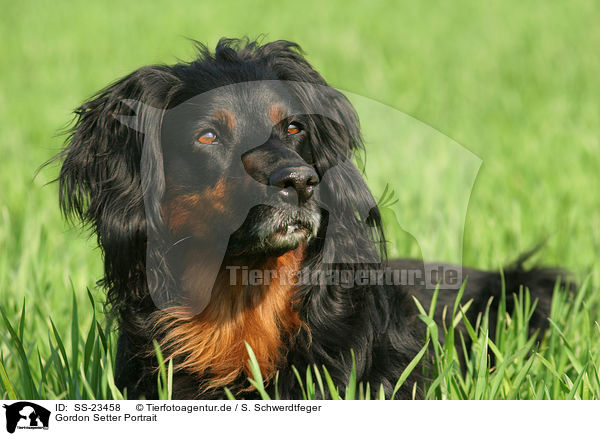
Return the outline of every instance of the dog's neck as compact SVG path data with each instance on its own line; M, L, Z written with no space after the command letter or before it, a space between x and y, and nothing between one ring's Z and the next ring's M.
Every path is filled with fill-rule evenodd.
M250 374L245 342L249 344L255 354L263 376L267 381L273 376L279 363L284 357L286 342L297 333L302 324L293 306L296 278L305 254L305 247L301 246L276 258L269 258L250 262L246 259L226 258L221 267L207 306L200 314L187 318L179 316L172 310L161 312L157 316L157 326L161 338L160 345L178 369L183 369L194 374L205 381L201 388L205 390L223 387L235 381L243 373ZM182 282L189 293L202 279L201 269L191 256L190 262L183 271Z

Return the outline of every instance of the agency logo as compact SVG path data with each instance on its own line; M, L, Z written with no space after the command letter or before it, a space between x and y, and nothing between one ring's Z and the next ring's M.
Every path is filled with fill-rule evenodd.
M194 96L168 109L132 99L120 100L123 108L112 115L124 126L120 134L143 141L139 165L146 224L146 275L149 293L156 307L187 318L202 312L210 302L226 256L280 255L310 242L319 255L318 260L335 276L341 266L362 283L363 275L382 264L384 251L394 256L409 251L426 263L418 271L427 289L460 289L462 278L462 245L467 206L482 160L451 139L407 115L375 101L322 85L294 81L263 80L226 85ZM360 153L352 152L361 144L357 118L352 106L360 113L369 149L386 158L372 168ZM281 142L303 130L303 148L293 151ZM226 147L214 130L198 125L199 120L231 132ZM431 264L443 252L458 266ZM419 213L418 218L402 205L419 203L427 213ZM277 101L266 117L257 115L271 97ZM303 128L289 121L287 134L280 133L282 121L302 119ZM371 174L370 182L380 193L378 201L366 185L365 174ZM393 238L384 239L380 216L384 221ZM203 262L190 264L192 254ZM233 271L233 280L238 281L238 271ZM437 236L431 239L432 228Z
M8 405L4 405L6 418L6 429L10 434L14 433L16 429L28 429L26 430L42 429L46 430L48 429L51 412L43 407L31 402L22 401Z

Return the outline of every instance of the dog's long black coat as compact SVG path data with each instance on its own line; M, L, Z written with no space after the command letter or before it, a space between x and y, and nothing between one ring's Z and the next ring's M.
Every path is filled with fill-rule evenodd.
M142 150L150 133L141 134L120 122L117 115L133 115L125 100L136 100L165 112L199 94L231 84L263 80L280 80L327 86L325 80L303 59L294 43L279 41L263 45L235 40L221 40L214 54L201 47L198 59L189 64L144 67L106 88L79 108L75 126L61 157L64 161L59 177L61 206L67 215L72 215L92 225L104 254L105 273L102 283L108 290L108 300L118 320L121 334L117 354L117 386L127 389L129 398L156 396L156 360L152 355L154 338L163 344L170 327L157 328L157 309L149 293L148 261L162 254L148 243L148 229L157 230L166 219L163 201L168 195L170 182L160 173L172 164L191 165L192 157L178 161L178 149L152 151L163 165L148 183L141 176ZM288 314L290 331L281 332L274 369L279 371L278 388L281 398L299 398L300 389L291 370L292 364L302 372L310 364L325 365L337 385L344 386L352 369L351 349L355 354L358 379L377 389L381 384L389 397L398 378L423 345L424 325L418 318L412 296L416 296L427 308L432 292L421 285L407 286L374 285L349 288L337 285L301 285L289 301L293 314ZM285 168L300 168L307 174L304 180L285 181L306 197L305 208L315 215L309 184L310 177L321 178L337 161L362 147L357 118L348 100L333 90L327 103L335 112L337 122L322 116L309 116L289 124L287 134L296 135L297 124L303 124L300 137L279 135L263 150L243 158L251 175L268 186L286 158ZM351 253L375 252L383 247L383 235L378 210L374 207L366 218L349 212L339 226L338 242L344 246L348 258L335 266L322 263L322 236L327 226L327 214L321 210L319 226L306 227L319 233L303 245L301 266L315 269L381 269L382 264L355 263ZM524 270L519 264L504 271L509 311L511 306L511 295L524 285L538 301L531 328L545 327L557 272L549 269ZM297 248L296 244L265 248L263 242L250 237L254 228L262 229L275 219L264 208L252 212L240 230L231 237L227 260L235 257L231 253L248 251L252 258L275 258ZM473 321L493 296L492 319L502 290L501 274L464 268L463 277L468 279L463 301L474 300L468 313ZM206 383L217 371L217 363L207 365L200 374L181 365L173 376L175 398L222 398L223 385ZM362 179L341 174L322 183L320 195L329 195L346 209L371 203L373 198ZM253 397L242 370L224 384L243 397ZM199 172L225 173L227 163L214 156L198 162ZM421 369L415 369L396 398L410 398L414 383L421 396ZM223 101L230 131L247 115ZM452 307L456 291L440 291L436 314L439 320L444 305ZM144 191L151 182L165 196L144 208ZM424 268L419 261L393 260L386 265L396 268ZM263 99L268 103L276 96L266 90ZM169 276L173 272L152 270L154 274ZM191 181L179 181L179 186L189 186ZM245 363L243 358L237 363L241 369ZM186 359L175 350L178 359Z

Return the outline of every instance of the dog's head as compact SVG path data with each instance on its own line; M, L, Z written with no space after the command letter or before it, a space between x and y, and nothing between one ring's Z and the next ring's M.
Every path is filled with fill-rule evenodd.
M372 247L381 231L379 216L371 195L351 158L362 147L357 117L349 101L322 78L301 55L297 44L281 41L264 44L234 40L221 40L213 54L201 46L198 59L190 64L144 67L110 86L78 109L78 118L66 149L59 181L62 209L92 224L105 254L106 282L111 288L139 288L144 279L149 258L156 258L150 275L159 275L167 252L183 241L196 241L208 250L203 254L218 259L217 266L227 257L269 258L278 256L307 244L309 253L321 257L327 235L338 247L335 258L343 262L358 261L356 246Z
M315 123L293 89L298 84L271 80L257 80L240 83L246 70L239 68L230 74L235 82L197 95L167 111L162 122L160 148L163 161L165 188L162 198L162 215L171 235L178 238L195 237L215 247L222 243L227 243L227 254L233 256L278 256L317 236L321 220L318 190L320 178L315 165L314 148Z

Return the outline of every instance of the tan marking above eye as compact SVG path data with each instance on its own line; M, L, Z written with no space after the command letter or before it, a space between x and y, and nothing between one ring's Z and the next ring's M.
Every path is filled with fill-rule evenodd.
M290 123L287 128L287 133L290 135L294 135L300 132L301 130L301 129L297 124L291 123Z
M217 136L215 132L211 130L207 130L202 133L201 134L197 139L197 141L203 144L213 144L217 143Z
M283 106L279 104L273 104L269 109L268 115L271 121L275 124L277 124L286 118L287 114L287 112Z
M214 113L214 120L221 123L227 127L227 129L232 130L236 127L236 120L235 116L231 111L225 110L220 110Z

